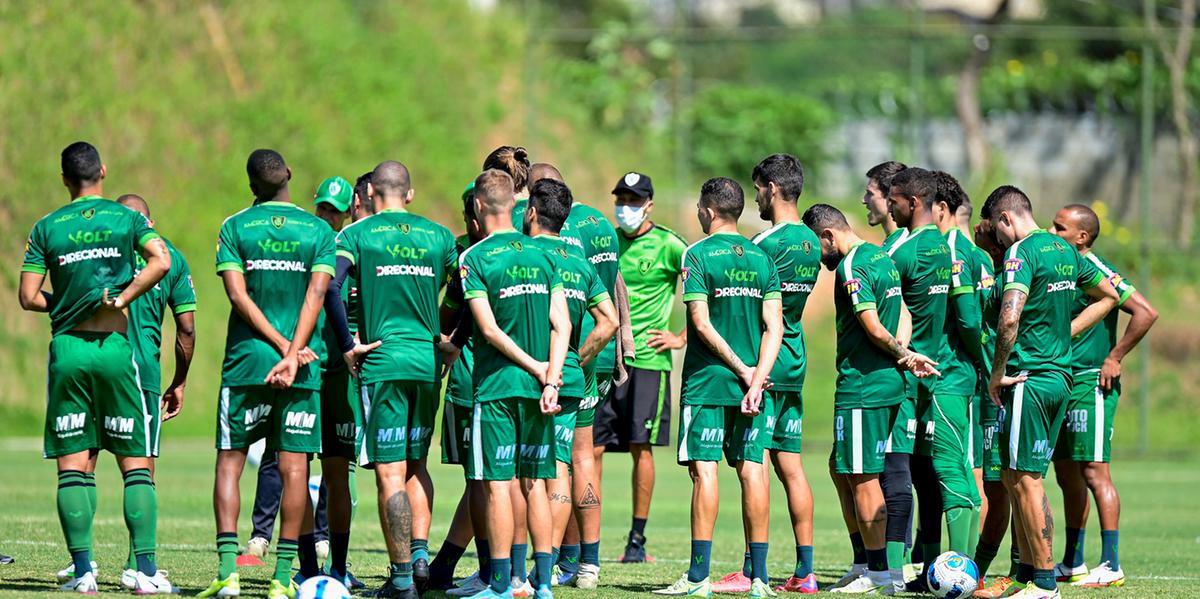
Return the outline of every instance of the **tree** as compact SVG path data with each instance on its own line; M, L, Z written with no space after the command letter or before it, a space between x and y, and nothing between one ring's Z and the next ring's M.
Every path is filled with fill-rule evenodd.
M1200 191L1198 184L1200 177L1200 146L1193 132L1189 118L1189 107L1191 99L1186 86L1186 81L1196 20L1197 0L1182 0L1180 4L1180 21L1174 44L1169 41L1158 20L1157 15L1151 12L1149 25L1162 54L1169 73L1171 97L1172 119L1179 142L1179 156L1181 171L1183 175L1182 190L1178 202L1177 243L1189 248L1194 234L1196 201Z
M1009 0L1002 0L991 16L984 21L984 31L973 36L970 54L960 73L955 94L955 111L963 130L969 169L973 178L986 176L989 164L989 150L985 136L983 119L979 95L979 89L982 70L990 50L991 44L988 34L1003 17L1007 13Z

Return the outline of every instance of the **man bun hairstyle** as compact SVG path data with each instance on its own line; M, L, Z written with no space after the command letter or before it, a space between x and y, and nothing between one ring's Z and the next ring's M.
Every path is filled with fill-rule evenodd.
M802 193L804 182L804 173L800 161L792 155L783 153L776 153L765 158L754 167L752 174L752 178L755 183L765 185L769 183L774 183L779 187L783 200L794 203Z
M509 174L512 179L515 192L520 192L526 190L528 185L531 166L528 156L528 152L525 148L517 146L500 146L491 152L486 158L482 166L482 170L497 169Z

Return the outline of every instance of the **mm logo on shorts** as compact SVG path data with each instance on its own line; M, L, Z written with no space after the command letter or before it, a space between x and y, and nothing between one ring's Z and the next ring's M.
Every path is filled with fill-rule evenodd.
M433 429L429 427L413 427L409 429L408 437L411 442L420 442L432 437Z
M311 434L311 430L315 425L317 415L305 412L287 412L285 419L285 430L290 433L307 434ZM309 429L307 430L297 430L299 429Z
M376 441L380 444L398 443L406 438L407 427L395 427L391 428L382 428L377 431Z
M55 417L54 430L59 433L80 429L85 425L86 417L86 413L71 413ZM60 437L65 436L73 436L71 435L59 435ZM72 433L76 435L81 433Z
M109 416L105 416L104 422L105 429L117 436L123 438L130 438L133 431L134 423L134 418L130 417Z
M573 442L574 436L574 427L565 426L555 424L555 438L562 443L569 444Z
M701 428L700 438L701 442L714 443L723 443L725 435L725 430L720 428Z
M335 426L335 433L338 438L352 440L357 437L357 428L354 423L337 423Z
M543 460L546 459L550 452L551 446L547 444L543 445L521 445L520 454L523 459Z
M511 461L514 459L516 447L515 445L504 445L496 448L495 455L495 460L503 462Z
M1049 441L1046 439L1038 439L1033 444L1032 453L1034 458L1041 459L1050 459L1052 451L1049 446Z
M789 434L797 434L802 432L802 420L798 419L788 419L785 425L785 432Z
M247 409L244 416L244 425L255 425L265 419L271 412L271 405L261 405Z

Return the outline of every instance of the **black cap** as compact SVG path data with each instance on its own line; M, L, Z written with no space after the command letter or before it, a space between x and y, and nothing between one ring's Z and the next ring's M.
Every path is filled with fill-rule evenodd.
M611 193L616 195L622 192L628 192L642 198L649 198L653 196L653 188L651 180L649 176L635 172L629 172L621 178L613 189Z

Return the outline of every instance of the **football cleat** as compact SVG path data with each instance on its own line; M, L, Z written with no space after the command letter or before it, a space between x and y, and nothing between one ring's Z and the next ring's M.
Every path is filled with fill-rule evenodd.
M769 585L760 579L757 578L752 581L748 596L754 599L766 599L779 596L778 594L769 587Z
M600 567L597 565L581 563L573 581L575 587L581 589L596 589L598 585Z
M1007 596L1005 593L1013 586L1015 582L1013 578L1006 576L995 577L986 587L982 585L975 591L974 596L984 599L997 599Z
M752 587L751 579L745 576L740 569L724 576L712 585L712 589L714 593L743 593L750 592Z
M472 597L490 588L479 577L477 572L464 579L460 580L457 587L446 591L447 595L453 597Z
M692 582L688 580L686 574L669 587L662 589L652 590L653 594L668 596L681 596L711 598L713 594L713 587L708 577L699 582Z
M776 587L774 591L781 592L786 592L806 594L814 594L818 592L818 585L814 574L810 573L808 576L801 578L794 576L790 576L784 584Z
M59 591L87 594L97 594L97 584L95 576L92 572L86 572L80 577L74 577L68 580L60 587Z
M417 599L419 595L416 590L415 585L405 589L401 589L392 584L390 580L384 582L382 586L374 591L368 593L367 596L383 599Z
M1082 579L1088 574L1089 570L1085 564L1081 564L1076 567L1070 567L1060 562L1054 566L1053 573L1057 582L1065 582L1072 583Z
M1114 570L1110 567L1109 562L1106 561L1094 568L1084 577L1072 583L1073 586L1094 588L1111 587L1120 587L1125 585L1125 577L1121 569Z
M633 531L630 532L623 556L618 560L622 563L641 563L652 562L655 560L645 551L646 537L642 534Z
M271 579L267 595L267 599L295 599L296 595L297 587L294 582L290 581L286 586L277 580Z
M253 537L247 543L247 548L246 550L248 554L262 559L266 557L270 551L270 540L262 537Z
M872 572L867 572L848 584L839 588L830 590L834 593L856 594L879 593L892 595L893 591L890 576L885 572L880 573Z
M855 581L860 577L865 575L867 570L866 564L858 564L856 563L851 566L850 570L839 579L835 584L830 587L831 591L845 586Z
M1045 590L1040 588L1033 584L1028 584L1021 590L1009 596L1015 599L1061 599L1061 595L1057 588L1053 590Z
M56 573L56 581L60 584L64 584L69 581L76 578L74 565L72 562L64 569ZM98 571L97 562L91 560L90 564L92 569L93 578L98 578Z
M223 580L214 578L209 587L199 593L197 597L202 599L210 597L216 597L220 598L231 597L238 597L240 593L239 574L235 572Z
M167 578L167 572L159 569L154 576L149 576L143 573L135 571L135 584L134 593L140 595L167 594L177 594L181 591Z
M511 590L513 598L524 599L528 599L534 596L534 590L528 579L523 582L514 576L511 582Z

